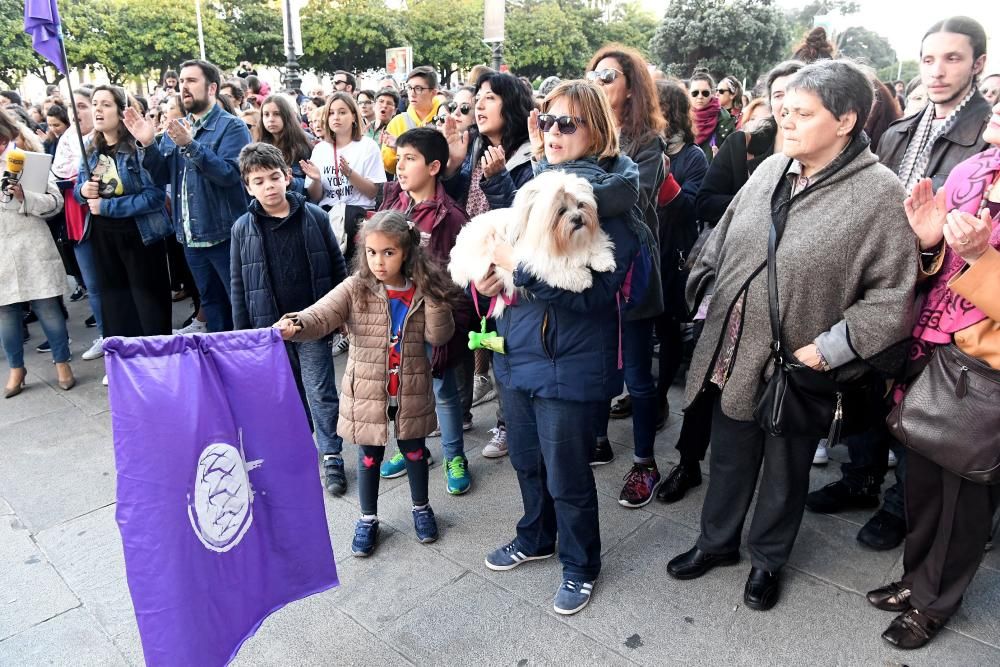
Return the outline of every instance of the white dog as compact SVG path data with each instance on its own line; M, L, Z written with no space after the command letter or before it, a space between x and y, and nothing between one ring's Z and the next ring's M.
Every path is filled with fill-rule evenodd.
M512 208L489 211L472 219L461 231L451 252L449 270L454 281L462 287L485 276L493 265L493 255L497 243L505 241L512 246L515 264L554 287L580 293L592 285L592 271L605 272L616 267L613 242L600 226L593 189L585 179L562 171L550 170L539 175L523 186L516 195ZM494 267L504 284L503 293L509 299L516 293L512 274L505 269ZM498 317L504 307L504 299L497 299L493 314Z

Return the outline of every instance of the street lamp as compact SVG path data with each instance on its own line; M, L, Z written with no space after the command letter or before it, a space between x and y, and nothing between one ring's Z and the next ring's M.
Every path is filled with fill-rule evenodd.
M283 11L286 60L285 71L282 76L282 80L286 92L294 93L294 91L301 89L300 67L297 61L297 54L302 54L301 39L301 26L299 16L299 8L297 4L293 7L294 0L283 0Z
M503 55L503 44L505 36L504 24L505 14L505 2L501 0L485 0L484 15L484 36L483 41L491 47L492 53L492 68L499 72L504 62Z

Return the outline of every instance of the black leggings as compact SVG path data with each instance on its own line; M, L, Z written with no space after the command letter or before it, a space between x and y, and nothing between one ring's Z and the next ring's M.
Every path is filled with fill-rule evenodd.
M376 515L377 511L380 476L379 469L385 453L385 447L361 445L358 449L358 488L361 511L365 515ZM409 483L412 503L416 506L426 505L428 501L428 468L424 438L397 440L398 449L403 455Z

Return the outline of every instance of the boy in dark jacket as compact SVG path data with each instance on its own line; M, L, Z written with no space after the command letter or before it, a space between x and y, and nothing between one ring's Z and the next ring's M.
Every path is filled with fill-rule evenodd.
M396 180L386 184L382 210L401 210L420 232L421 244L442 267L447 267L456 238L468 219L464 211L445 191L439 180L448 159L448 142L441 133L430 127L411 129L396 139ZM474 368L473 356L467 345L467 335L473 319L471 300L467 308L453 309L456 333L448 344L434 349L432 364L437 413L441 437L447 490L452 495L464 494L471 485L464 448L463 431L471 428L472 381ZM398 453L381 465L381 476L388 478L400 476L406 472L402 455Z
M287 190L292 177L279 149L265 143L253 143L242 149L239 158L240 173L252 199L248 211L235 222L232 232L231 258L232 306L235 329L271 327L284 313L297 312L309 306L335 287L348 276L343 256L323 210L305 200L305 196ZM320 340L301 343L285 343L300 394L311 416L319 448L323 458L325 488L333 495L344 495L347 485L341 453L343 442L337 431L339 403L329 336Z

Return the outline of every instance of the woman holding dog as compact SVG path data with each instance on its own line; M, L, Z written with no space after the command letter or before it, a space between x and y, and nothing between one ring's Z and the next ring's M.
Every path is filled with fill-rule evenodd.
M603 465L613 460L614 454L607 437L608 415L618 418L632 416L634 440L633 467L626 476L618 503L629 508L643 507L651 500L661 477L654 458L654 440L659 420L656 382L652 375L652 340L655 321L664 309L657 250L654 270L648 272L643 301L628 310L623 325L623 358L628 396L601 412L597 422L596 445L592 457L592 465ZM655 239L658 235L657 196L666 175L665 144L662 138L665 122L659 108L657 93L646 62L636 50L614 44L601 48L590 61L587 78L603 90L614 115L621 151L636 163L639 173L639 204L645 223Z
M614 118L605 96L586 81L566 81L555 88L529 119L529 131L539 173L556 169L582 178L592 186L600 227L614 242L615 270L592 273L592 285L579 293L556 288L514 263L512 247L499 243L492 258L495 265L512 272L515 285L524 293L497 318L497 332L505 340L505 354L494 355L495 371L503 398L511 462L517 473L524 507L513 541L486 556L486 566L497 571L510 570L527 561L552 557L558 540L563 579L554 599L554 610L561 614L575 614L589 602L601 566L597 490L589 463L593 445L593 416L621 391L623 376L619 363L620 341L618 298L627 273L640 245L628 216L639 199L638 171L631 159L620 154ZM594 211L552 200L556 193L538 192L531 206L547 206L550 226L568 233L592 220ZM502 281L493 270L475 283L484 312L502 288Z

